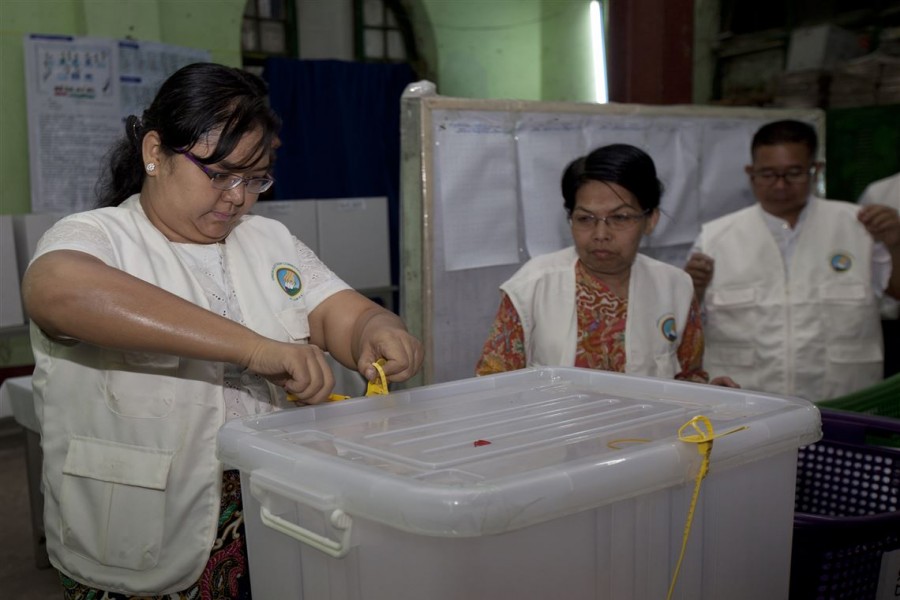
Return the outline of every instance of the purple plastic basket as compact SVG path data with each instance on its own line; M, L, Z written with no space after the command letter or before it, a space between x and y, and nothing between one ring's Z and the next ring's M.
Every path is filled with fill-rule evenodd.
M799 450L796 489L790 592L790 600L875 600L883 553L900 548L900 420L896 419L822 409L823 439Z

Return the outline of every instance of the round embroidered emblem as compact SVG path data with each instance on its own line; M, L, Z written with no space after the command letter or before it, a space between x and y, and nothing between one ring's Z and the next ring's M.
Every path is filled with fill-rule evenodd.
M298 269L290 264L284 263L278 263L273 268L273 278L278 284L281 289L289 296L293 298L298 296L302 290L302 283Z
M851 256L840 252L833 255L830 260L830 265L834 271L841 272L849 270L852 266L853 261Z
M671 342L677 340L677 330L675 318L671 315L667 315L660 318L658 324L660 331L665 339Z

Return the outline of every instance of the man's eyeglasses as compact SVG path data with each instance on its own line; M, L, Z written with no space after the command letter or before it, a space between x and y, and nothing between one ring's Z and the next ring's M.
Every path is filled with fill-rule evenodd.
M602 222L611 230L619 231L631 229L640 222L644 220L651 210L645 210L638 214L619 213L608 215L604 217L597 216L586 212L578 212L570 217L570 221L574 229L585 231L590 231L594 230L598 222Z
M265 177L246 178L235 174L229 173L212 171L205 165L198 160L194 155L187 151L182 151L181 154L198 167L209 177L212 187L216 189L225 191L233 189L242 184L246 185L246 192L253 194L261 194L270 188L274 182L274 179Z
M752 179L764 185L771 186L776 184L779 179L783 178L787 184L799 184L808 182L815 168L813 167L805 168L792 168L782 172L778 172L772 169L765 169L755 170L751 172Z

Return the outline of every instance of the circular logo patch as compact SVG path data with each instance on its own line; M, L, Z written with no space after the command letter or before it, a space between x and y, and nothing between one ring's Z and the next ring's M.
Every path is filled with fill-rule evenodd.
M842 253L835 253L830 260L830 265L834 271L841 272L849 270L852 266L853 261L850 255Z
M675 319L673 315L667 315L660 318L658 323L659 329L665 339L671 342L677 340L677 328Z
M273 268L273 277L277 282L280 288L289 296L293 298L298 296L302 290L302 283L298 269L290 264L284 263L278 263Z

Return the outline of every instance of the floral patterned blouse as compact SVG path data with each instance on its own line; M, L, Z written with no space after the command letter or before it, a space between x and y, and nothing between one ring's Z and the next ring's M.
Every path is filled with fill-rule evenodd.
M588 273L579 260L576 264L576 304L578 332L575 366L623 373L625 369L625 327L629 302L615 294L601 281ZM476 367L476 375L483 375L520 369L526 366L524 333L518 313L507 295L503 293L500 306ZM704 341L699 307L695 299L692 304L677 355L681 370L674 378L707 384L709 377L702 367Z

